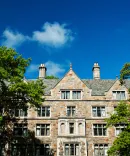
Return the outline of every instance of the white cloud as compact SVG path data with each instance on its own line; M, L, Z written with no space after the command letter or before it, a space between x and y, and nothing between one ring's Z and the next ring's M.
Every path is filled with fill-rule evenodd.
M39 68L39 65L37 64L32 64L28 67L27 72L28 73L37 72Z
M59 77L63 76L63 75L65 71L64 67L66 66L64 65L63 65L56 63L52 61L47 61L45 64L45 65L47 69L47 75L50 75L48 76L53 75ZM40 64L31 64L28 68L26 72L27 75L33 74L37 72L38 75L39 69Z
M15 48L19 46L24 42L30 38L28 36L24 36L24 35L18 32L13 32L13 31L9 29L5 29L5 31L3 33L3 38L4 38L2 42L2 45L6 46L10 48L11 47Z
M56 76L61 77L62 75L65 71L65 68L64 70L63 65L50 61L46 62L45 64L47 68L47 75L52 75Z
M2 36L3 38L1 44L8 47L12 47L15 48L19 46L25 42L26 41L37 42L41 44L42 45L47 45L45 46L50 47L57 48L62 47L73 40L74 38L70 29L68 29L66 24L60 24L56 22L52 24L47 22L43 25L43 26L41 31L34 31L32 32L32 36L26 36L21 33L16 31L12 31L11 29L5 29Z
M67 43L73 40L75 38L72 36L72 32L71 30L66 28L67 25L65 24L60 25L60 24L55 22L55 23L52 24L47 22L43 25L42 30L43 31L35 31L34 30L32 39L35 41L39 42L41 44L57 48L58 47L64 46Z

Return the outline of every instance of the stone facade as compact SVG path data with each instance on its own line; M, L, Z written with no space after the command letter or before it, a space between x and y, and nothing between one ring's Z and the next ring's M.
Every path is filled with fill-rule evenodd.
M113 92L115 95L117 91L125 93L125 100L127 100L129 95L128 94L128 87L120 85L119 79L113 80L111 82L98 80L94 80L92 82L88 81L82 80L77 76L71 68L70 68L69 72L59 81L52 85L52 80L47 80L43 79L45 85L49 88L49 92L46 90L45 97L45 102L41 105L50 107L50 115L43 117L37 117L37 111L33 108L28 109L28 114L27 118L29 130L36 132L35 133L35 137L40 140L44 144L49 144L51 148L54 152L54 156L98 156L98 155L107 156L106 151L112 144L116 136L114 127L109 128L105 131L99 126L106 125L105 124L105 119L109 117L112 112L114 111L114 107L118 105L119 99L115 99L113 96ZM37 124L46 124L50 125L49 129L50 129L49 135L43 136L45 135L36 135L39 131L35 129ZM98 109L98 115L94 115L94 109ZM100 72L98 66L98 72L97 76L100 77ZM102 85L104 84L111 83L108 87ZM102 108L104 110L104 114L101 115ZM73 98L74 94L76 94L77 98ZM96 91L94 94L94 86ZM91 84L94 81L95 84ZM47 85L51 84L51 87ZM68 94L68 96L64 94ZM79 93L79 97L77 96ZM97 150L99 153L97 154ZM98 85L102 84L101 86ZM77 92L73 91L79 91Z

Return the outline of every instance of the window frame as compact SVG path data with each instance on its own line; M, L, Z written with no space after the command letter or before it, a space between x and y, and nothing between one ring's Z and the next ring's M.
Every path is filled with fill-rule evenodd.
M80 152L80 149L81 147L80 147L80 143L79 142L66 142L64 143L64 156L80 156L80 154L81 152ZM70 152L71 151L71 148L70 145L74 145L74 150L73 151L74 151L74 155L72 155ZM65 147L66 145L69 145L68 147L69 147L68 149L70 150L68 150L69 153L66 155L66 147ZM75 153L76 152L76 148L75 148L76 146L75 145L78 145L78 153L77 154ZM69 155L68 155L69 154ZM76 154L76 155L75 155Z
M112 99L115 100L119 100L117 101L122 100L127 100L127 96L126 92L127 94L126 90L112 90ZM125 99L117 99L117 92L121 92L119 93L124 92L125 94ZM113 96L113 93L116 92L116 97ZM121 95L120 96L121 98Z
M73 122L69 122L69 135L74 135L75 133L75 123ZM71 133L71 129L73 132L74 133ZM72 126L72 124L73 124L73 125Z
M15 108L14 111L14 116L17 118L21 117L19 118L24 118L28 117L28 108L21 109L19 108ZM16 111L18 111L18 116L16 116ZM21 111L24 115L21 116ZM25 116L25 114L26 114L26 115Z
M37 137L50 137L51 135L51 124L49 123L44 123L40 124L42 123L38 123L36 124L35 135ZM40 125L39 132L40 135L37 135L37 128L38 130L37 125ZM47 135L47 128L47 124L49 127L49 135ZM41 135L41 133L43 133L41 129L43 129L43 130L46 134L46 135ZM45 125L45 127L42 127L42 125Z
M82 94L81 90L72 90L71 94L72 92L72 99L75 100L80 100L81 98L81 92ZM76 92L76 97L75 99L73 93ZM78 98L78 93L77 95L78 91L80 94L80 98Z
M44 146L44 149L48 149L50 150L50 146L51 148L50 144L45 143L43 144L36 144L35 147L35 154L36 156L38 155L37 154L37 149L43 149ZM47 150L45 150L43 154L41 155L41 152L40 154L39 152L40 155L37 156L40 156L46 156L47 152ZM46 148L47 145L49 148ZM41 148L38 148L39 147Z
M71 90L63 90L59 91L61 92L61 97L60 95L61 100L70 100L71 99L70 94L71 94ZM62 98L62 92L65 92L65 95L63 96L67 97L66 91L67 92L69 92L69 98Z
M97 156L99 155L95 155L95 145L98 145L98 152L100 148L100 145L104 145L102 146L105 147L106 144L107 146L107 152L109 148L109 144L107 143L94 143L93 146L93 156ZM103 156L109 156L107 155L109 154L105 155ZM104 150L105 148L104 149L103 147L103 151L106 151ZM103 152L103 154L104 154L104 153Z
M70 89L72 90L66 89L61 89L60 91L61 95L60 93L60 99L63 100L82 100L82 89ZM62 92L69 92L69 98L62 98ZM73 92L80 92L80 98L73 98Z
M42 106L38 108L37 108L36 112L37 110L37 117L40 118L50 118L51 116L51 107L50 106ZM45 107L45 116L42 116L42 112L44 107ZM46 114L47 109L46 108L48 107L49 109L49 116L46 116L47 112ZM40 109L40 112L41 116L38 116L38 109Z
M26 123L14 123L14 127L13 127L13 133L15 137L27 137L28 136L28 128ZM19 134L15 134L16 132L15 131L18 131L21 130L22 134L20 135ZM26 134L24 134L24 130L26 131ZM20 126L20 125L22 125ZM17 125L17 126L16 125ZM16 126L16 127L15 126ZM19 133L19 132L18 132Z
M90 115L94 118L106 118L107 116L106 106L92 106L91 109L92 115ZM97 116L98 112L97 114L97 107L102 108L104 108L105 115L103 117L102 114L102 110L100 108L101 113L100 111L101 115L102 116ZM96 116L93 115L93 107L96 107Z
M127 124L122 124L124 123L120 124L117 124L114 126L115 130L115 135L116 137L120 135L120 134L123 130L124 129L127 127ZM119 133L118 135L117 132L117 128L118 128L120 132ZM124 125L124 127L122 126L120 125ZM117 126L118 125L120 126Z
M69 117L75 117L76 113L76 106L67 106L66 109L66 116ZM70 115L68 115L68 110L70 111ZM73 113L74 110L74 115ZM69 109L69 108L70 108L71 109ZM74 108L74 109L73 110L73 108Z
M103 128L103 126L102 127L97 127L97 131L98 131L97 134L98 132L98 135L95 135L94 132L94 125L98 125L99 126L100 125L105 125L106 127L106 123L93 123L92 128L93 134L92 132L94 138L95 137L108 137L107 128ZM100 128L102 128L102 135L99 135L99 129ZM105 132L106 135L103 135L104 133L103 129L107 130Z

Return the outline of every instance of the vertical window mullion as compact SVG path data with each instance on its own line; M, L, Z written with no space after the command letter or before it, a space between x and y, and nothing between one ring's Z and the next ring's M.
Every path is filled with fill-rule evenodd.
M96 116L98 116L97 110L97 106L96 109Z
M97 136L99 136L99 131L98 124L96 125L97 129Z

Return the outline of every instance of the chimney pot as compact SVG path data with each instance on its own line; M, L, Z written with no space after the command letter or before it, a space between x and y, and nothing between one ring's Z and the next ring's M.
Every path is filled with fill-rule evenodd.
M93 70L92 68L93 74L93 79L100 79L100 65L99 67L98 63L94 63Z
M45 78L46 76L46 70L47 70L44 64L41 64L39 67L39 79Z

